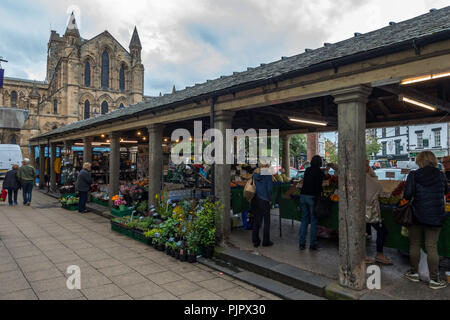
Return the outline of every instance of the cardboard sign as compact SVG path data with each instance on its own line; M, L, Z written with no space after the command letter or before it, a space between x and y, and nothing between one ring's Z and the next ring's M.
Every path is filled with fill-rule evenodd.
M386 177L387 178L395 178L395 172L387 172L385 173Z

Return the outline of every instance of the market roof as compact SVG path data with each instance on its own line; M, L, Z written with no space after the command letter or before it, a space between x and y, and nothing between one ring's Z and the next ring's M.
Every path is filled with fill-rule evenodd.
M450 6L438 10L433 10L426 14L398 23L390 23L387 27L363 34L357 33L352 38L333 44L326 44L322 47L315 50L306 50L301 54L290 57L284 57L280 60L253 68L248 68L247 71L239 72L213 80L208 80L204 83L178 90L171 94L166 94L160 97L146 99L142 102L125 108L119 109L109 114L72 123L31 139L46 138L53 135L80 129L86 126L108 122L115 119L136 114L146 110L163 109L173 104L204 96L212 95L230 89L237 91L245 85L267 81L271 79L293 76L298 72L306 72L310 69L315 68L326 63L328 68L334 67L330 64L345 59L351 59L360 54L384 55L388 49L402 46L418 40L442 35L446 39L450 39Z

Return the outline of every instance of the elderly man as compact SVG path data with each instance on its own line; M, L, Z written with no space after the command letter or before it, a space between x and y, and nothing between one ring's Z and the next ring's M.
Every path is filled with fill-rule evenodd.
M32 193L34 182L36 178L36 171L34 167L30 165L30 160L27 158L23 158L22 165L18 171L17 176L21 183L23 190L23 205L30 206L32 198Z

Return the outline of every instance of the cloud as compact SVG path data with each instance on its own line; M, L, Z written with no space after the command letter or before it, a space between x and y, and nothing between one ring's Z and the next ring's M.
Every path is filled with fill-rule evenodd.
M232 0L222 1L200 0L181 0L159 1L136 0L125 2L121 0L53 0L21 1L3 0L0 4L0 54L9 57L7 75L45 78L46 50L50 25L61 34L64 30L68 17L66 13L68 7L75 4L79 9L81 15L77 17L82 37L89 39L107 30L127 49L135 24L138 28L143 48L142 56L145 69L145 95L156 95L171 92L173 84L179 89L258 65L303 52L305 48L318 48L325 42L336 42L353 36L354 32L366 32L386 26L389 21L401 21L428 12L429 8L445 6L447 1L437 0L408 1L404 0L371 0L367 1L351 0L334 1L330 0Z

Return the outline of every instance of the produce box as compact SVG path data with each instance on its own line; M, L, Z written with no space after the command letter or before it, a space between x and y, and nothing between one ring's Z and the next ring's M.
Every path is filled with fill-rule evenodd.
M125 210L120 211L122 210L111 208L111 215L113 215L115 217L119 217L130 216L132 214L133 208L129 208Z
M106 201L95 198L92 198L91 202L96 203L103 206L108 207L109 207L109 201Z
M74 211L78 210L78 205L63 205L62 207L67 210L72 211Z

